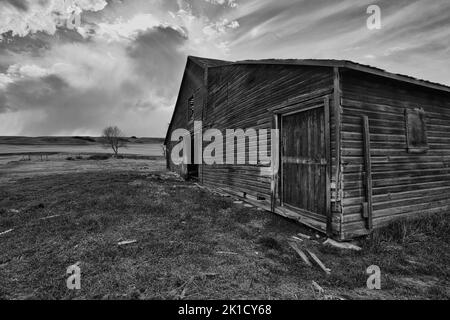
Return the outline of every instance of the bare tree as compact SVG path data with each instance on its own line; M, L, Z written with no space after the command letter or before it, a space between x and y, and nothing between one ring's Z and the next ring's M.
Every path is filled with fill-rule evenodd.
M104 129L103 128L102 137L102 142L105 147L111 147L113 151L115 156L117 156L120 147L126 147L127 143L125 136L121 130L116 126L110 126Z

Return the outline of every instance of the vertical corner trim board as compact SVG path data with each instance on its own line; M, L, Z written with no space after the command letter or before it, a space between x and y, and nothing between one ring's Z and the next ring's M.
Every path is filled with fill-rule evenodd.
M324 99L324 119L325 125L324 123L325 137L325 157L327 161L326 174L326 189L325 193L326 209L326 230L328 236L332 236L332 222L331 199L331 189L330 185L331 175L331 152L330 129L330 116L329 111L330 113L329 103L330 99L328 95Z
M365 220L366 224L366 228L371 232L373 227L372 220L372 170L371 165L370 142L370 133L368 116L363 115L362 118L362 124L363 136L364 144L363 142L364 153L364 164L365 170L364 175L365 197L366 202L363 203L363 216Z
M280 167L279 158L279 148L275 148L278 150L276 150L277 154L275 154L271 153L271 212L275 212L276 203L277 199L278 188L279 174L278 172ZM279 129L278 122L278 115L273 113L272 118L272 126L273 128L278 130ZM273 145L273 141L271 141L272 146ZM273 147L272 150L273 152Z
M342 123L341 118L341 85L340 72L339 67L333 67L333 109L335 128L335 144L336 142L335 151L336 152L335 159L335 202L334 201L335 206L334 211L339 212L340 221L338 233L343 240L343 214L342 210L339 205L339 203L342 199L341 198L342 187L341 182L341 127Z

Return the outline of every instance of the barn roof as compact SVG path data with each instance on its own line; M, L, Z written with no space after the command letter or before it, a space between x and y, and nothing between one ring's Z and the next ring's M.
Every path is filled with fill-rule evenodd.
M233 63L233 62L221 60L212 59L199 57L191 56L189 56L188 59L203 67L214 67L228 65Z
M328 67L332 67L345 68L359 71L405 82L446 92L450 92L450 86L445 85L405 75L393 73L368 65L362 64L347 60L319 59L275 59L253 60L228 61L192 56L188 56L188 62L191 61L203 68L212 68L236 65L249 65L253 64L258 65L294 65L305 66ZM173 117L176 111L174 110L164 143L167 144L168 134L172 125Z
M275 59L253 60L231 61L227 61L204 58L198 57L190 56L187 58L201 66L210 68L227 66L232 65L248 65L252 64L261 65L295 65L306 66L329 67L333 67L346 68L393 79L410 83L443 91L450 92L450 86L445 85L421 79L418 79L411 76L393 73L368 65L366 65L347 60L317 59Z

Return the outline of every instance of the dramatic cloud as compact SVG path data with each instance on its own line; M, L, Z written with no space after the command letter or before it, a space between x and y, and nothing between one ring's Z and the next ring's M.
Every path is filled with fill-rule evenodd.
M98 11L103 9L107 4L105 0L48 0L44 1L22 0L4 0L0 2L0 35L7 32L12 32L12 35L23 36L40 31L50 34L54 34L58 26L65 23L71 17L72 13L80 14L86 11Z
M158 82L163 70L157 72L145 73L146 65L140 63L148 59L147 66L158 65L167 67L166 72L172 76L176 71L177 64L169 65L163 51L175 52L179 44L176 40L164 47L145 47L145 42L141 37L148 40L152 36L157 40L161 33L166 34L167 30L156 28L140 35L129 47L124 47L119 44L93 43L89 45L77 44L68 44L57 46L46 52L45 57L30 58L26 61L12 65L0 79L4 83L3 98L8 104L8 110L34 112L45 117L45 126L41 121L35 122L27 119L28 123L17 127L37 135L52 133L60 134L78 132L97 134L103 126L114 123L119 124L125 131L134 132L134 124L127 115L132 113L134 118L144 116L149 117L148 111L153 111L158 108L169 109L172 100L168 92L159 92L158 89L164 87L164 82ZM139 128L143 133L152 124L150 120L146 127ZM159 124L158 130L164 130L164 126L154 120L154 124ZM179 79L169 79L175 84Z
M450 22L447 15L450 11L450 2L446 0L401 0L397 1L381 0L304 1L290 0L275 1L265 0L250 0L240 3L238 9L230 14L229 18L239 21L240 27L230 45L234 56L243 59L250 57L257 58L323 58L346 59L377 66L392 71L447 84L450 84L450 79L446 70L450 64L449 48ZM366 21L369 16L366 12L368 5L376 4L381 8L382 26L381 30L369 30L366 26Z
M26 11L28 8L28 4L26 0L2 0L1 2L8 4L13 7L17 9L17 10Z
M84 10L99 11L83 16L83 24L75 30L68 30L52 19L55 3L51 1L41 8L28 4L21 9L6 3L10 11L24 10L26 24L9 23L3 25L4 41L0 43L0 56L5 63L0 63L0 134L26 134L33 135L62 134L99 134L103 126L115 123L131 135L164 135L175 100L188 54L224 56L227 51L227 33L238 28L238 22L214 15L208 16L195 9L186 1L164 2L163 8L160 1L141 2L134 11L119 1L113 1L101 11L103 1L73 1ZM47 22L38 26L34 21L42 16ZM16 21L14 14L8 14L9 21ZM227 8L233 7L233 2L222 4Z
M230 7L237 7L237 3L236 0L204 0L206 1L213 4L222 5L226 5Z
M288 0L81 0L65 1L0 0L0 121L0 135L98 135L103 127L110 124L119 125L128 135L145 136L164 136L170 118L188 54L228 60L275 58L321 58L348 59L438 82L450 84L447 68L450 64L450 23L448 19L450 4L447 0L377 0L308 1ZM371 4L380 5L382 15L382 29L369 31L366 26L367 6ZM80 27L68 28L64 21L73 11L81 14Z
M8 75L1 73L0 74L0 90L5 88L8 84L12 82L12 80Z

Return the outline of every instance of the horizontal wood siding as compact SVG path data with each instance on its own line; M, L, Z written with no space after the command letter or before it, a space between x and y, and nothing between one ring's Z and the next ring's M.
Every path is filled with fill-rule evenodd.
M361 116L365 114L369 118L373 190L373 226L378 227L386 224L396 218L415 216L421 214L450 210L450 95L443 92L359 72L341 69L342 107L342 139L343 189L344 194L343 207L343 226L344 238L367 232L361 214L361 204L365 201L363 181L364 168L362 122ZM407 147L405 123L405 109L423 108L425 112L429 151L419 154L408 153Z
M168 133L169 140L174 130L181 128L186 129L192 132L193 130L193 123L188 121L188 99L194 94L194 120L201 120L202 116L203 103L204 99L204 68L188 60L180 88L172 120ZM184 176L187 172L187 167L184 165L175 165L170 158L171 148L179 142L168 141L166 148L166 157L168 157L168 161L169 169L178 173Z
M204 113L204 129L215 128L225 133L225 129L272 129L272 114L267 109L300 95L328 88L331 93L333 86L333 69L324 67L283 66L279 65L233 65L216 68L210 68L208 74L207 103ZM222 165L203 165L202 172L202 180L205 185L222 188L241 195L258 199L268 204L271 198L270 177L261 174L262 164L252 165L248 164ZM247 147L244 154L236 151L236 159L248 159L249 146L247 140ZM270 137L267 144L270 146ZM226 151L226 142L223 147ZM331 148L335 147L334 141Z

